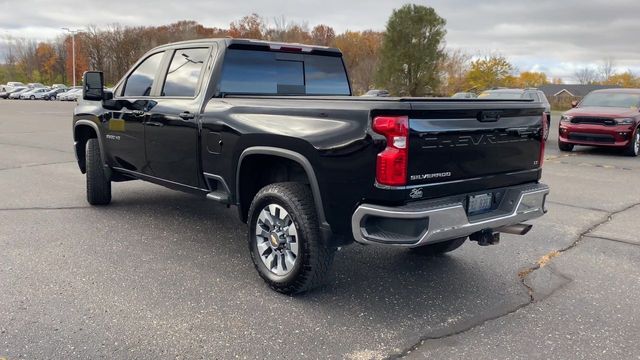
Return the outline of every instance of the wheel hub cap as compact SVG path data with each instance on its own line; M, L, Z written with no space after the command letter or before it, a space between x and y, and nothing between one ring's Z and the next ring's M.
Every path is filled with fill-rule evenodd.
M278 249L282 247L282 246L286 244L286 239L283 233L279 232L272 232L269 236L270 243L273 249Z
M280 276L285 275L292 271L298 259L298 238L297 229L291 218L290 214L281 206L276 204L270 204L263 208L257 219L255 234L255 239L258 253L264 265L273 273Z

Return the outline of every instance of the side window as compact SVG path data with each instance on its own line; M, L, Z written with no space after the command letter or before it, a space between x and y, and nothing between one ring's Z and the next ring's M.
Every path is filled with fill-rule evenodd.
M541 102L546 103L548 103L548 101L544 93L542 92L538 92L537 94L541 101Z
M127 79L124 88L123 96L129 97L132 96L149 96L150 94L156 72L162 61L164 52L160 52L149 57L141 63Z
M204 64L206 63L209 52L209 48L196 48L192 49L180 49L176 50L167 73L166 79L162 91L162 96L193 97L197 92L197 86Z
M337 95L349 95L350 91L349 84L341 57L329 57L307 56L305 59L305 67L306 93L310 95L324 95L328 94ZM381 96L386 93L381 92Z

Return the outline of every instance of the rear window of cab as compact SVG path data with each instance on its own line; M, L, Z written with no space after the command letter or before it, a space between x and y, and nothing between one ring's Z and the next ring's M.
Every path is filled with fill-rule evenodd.
M350 95L350 88L344 65L340 57L318 55L237 49L228 49L225 55L219 86L220 94L288 95Z

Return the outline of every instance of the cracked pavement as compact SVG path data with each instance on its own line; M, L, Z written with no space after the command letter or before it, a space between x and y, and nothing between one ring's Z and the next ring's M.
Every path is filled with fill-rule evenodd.
M245 226L236 219L235 212L215 203L141 182L115 183L112 206L92 208L85 203L84 180L75 163L70 130L72 104L55 102L0 101L0 348L0 358L262 358L266 357L352 359L407 358L638 358L640 288L639 245L640 188L632 185L640 179L640 159L626 158L610 151L581 148L568 156L558 152L553 131L548 146L543 180L551 186L547 216L535 221L533 230L525 237L504 235L500 245L482 248L470 242L448 256L425 258L400 250L352 245L338 252L329 284L313 292L293 298L271 292L253 270L245 244Z

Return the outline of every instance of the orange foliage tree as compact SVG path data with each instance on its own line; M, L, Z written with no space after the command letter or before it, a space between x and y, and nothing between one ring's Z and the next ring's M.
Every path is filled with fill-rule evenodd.
M88 60L86 55L86 51L84 43L84 39L82 34L77 34L75 37L75 63L76 85L81 84L82 74L89 69ZM71 36L67 36L64 41L66 53L65 71L68 75L67 78L69 82L73 81L73 44Z
M374 82L375 72L378 65L379 55L383 37L383 33L369 30L364 32L347 31L337 36L333 42L334 46L338 48L343 52L344 60L350 76L353 90L355 94L361 94L369 90Z

